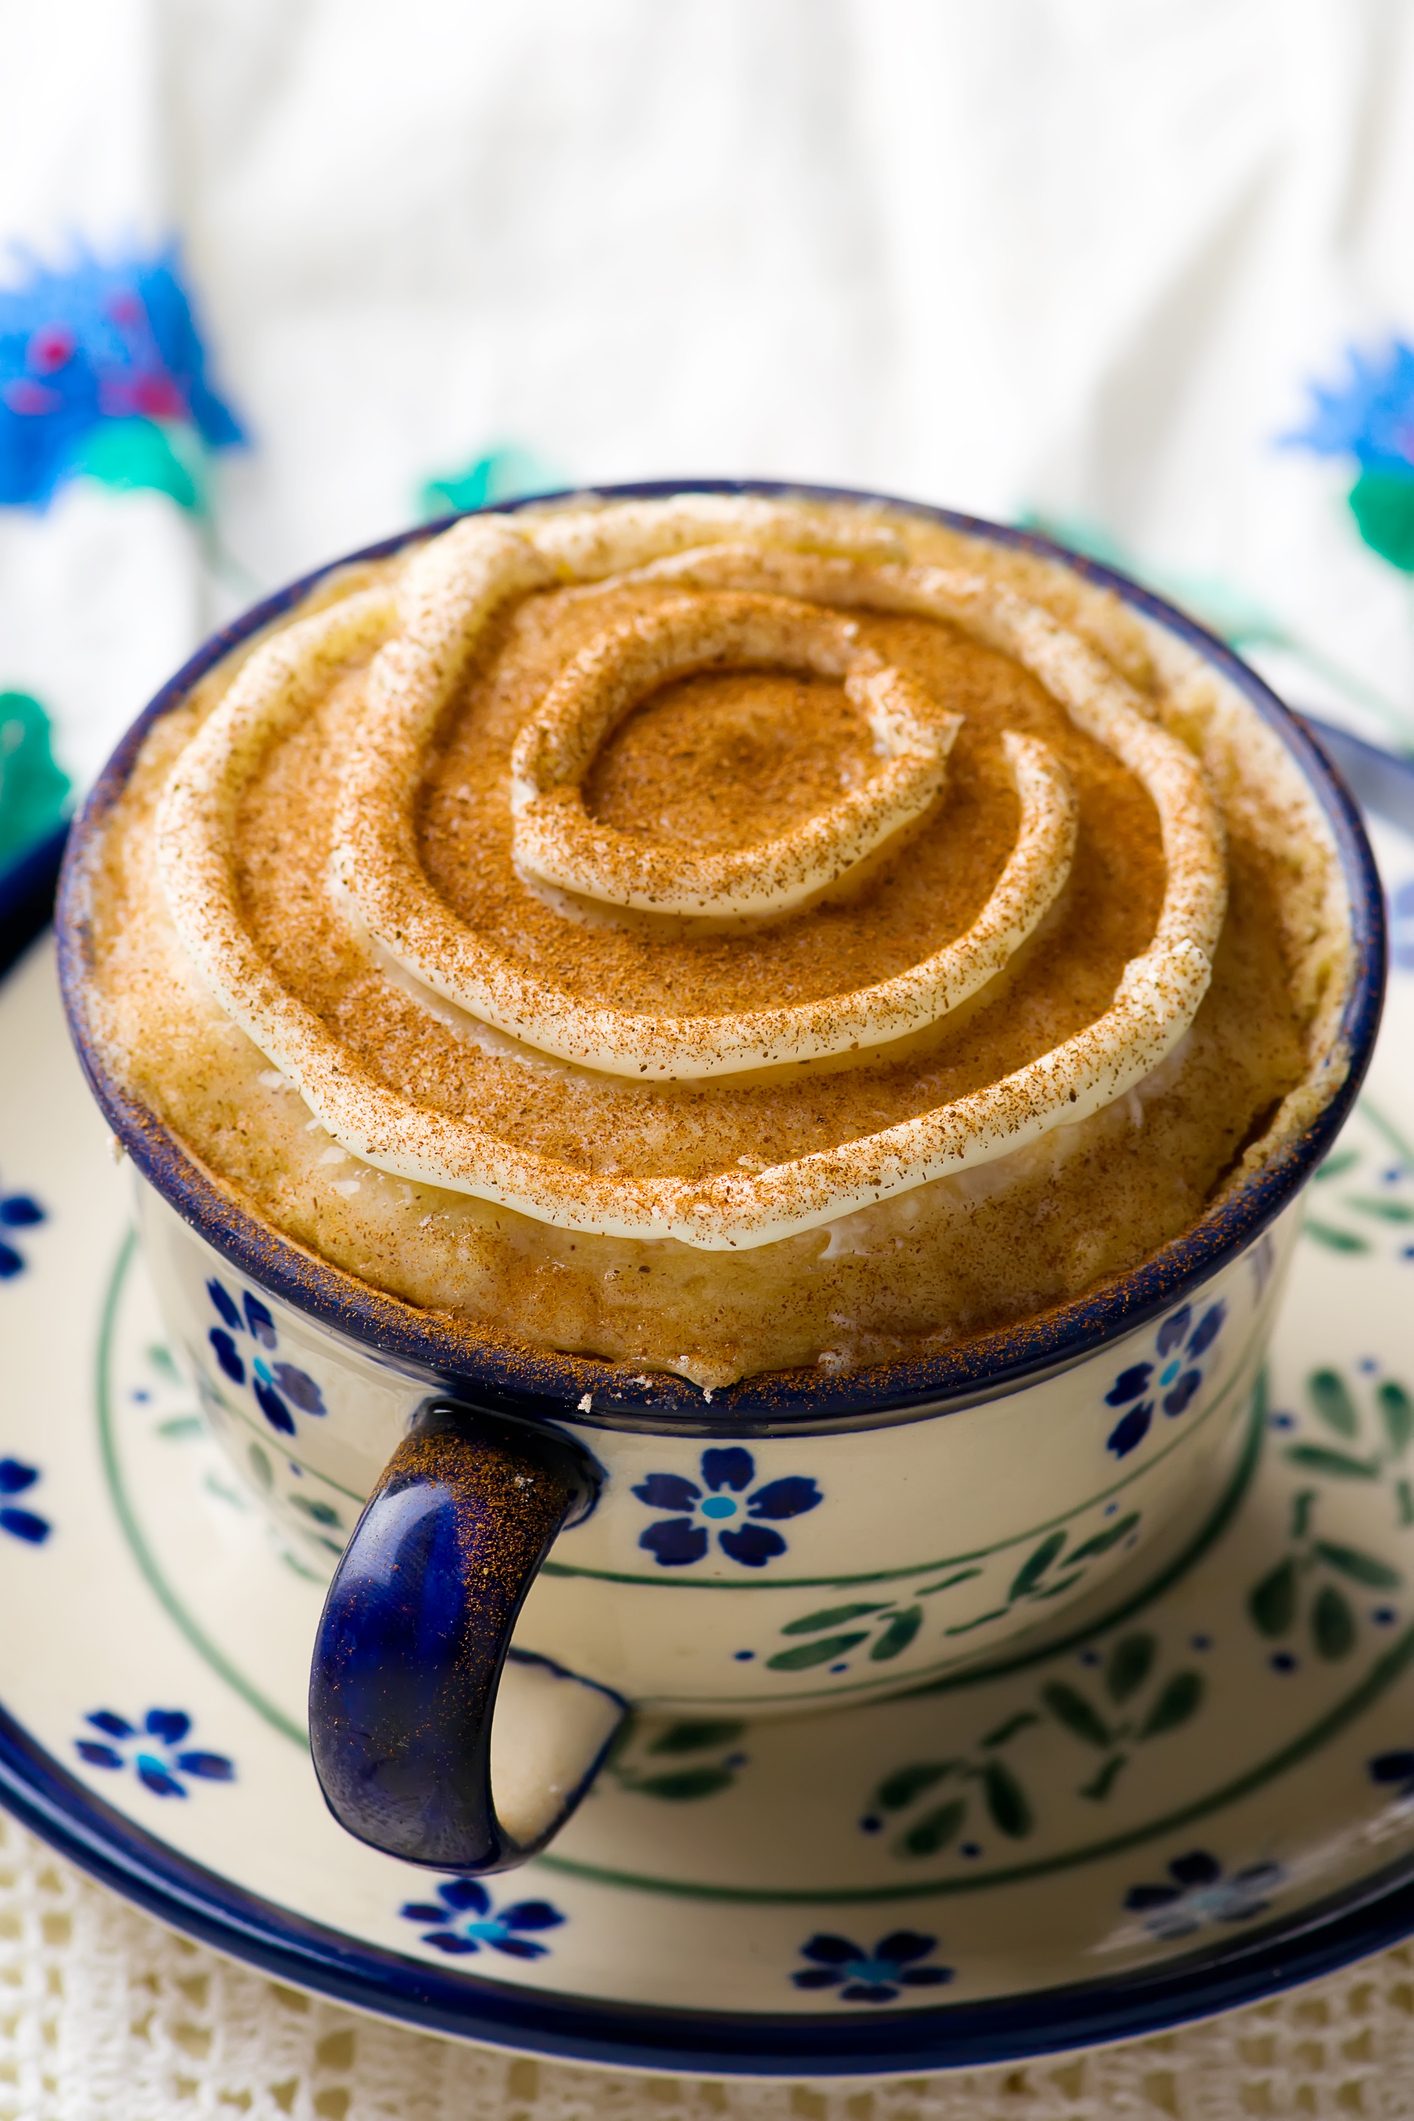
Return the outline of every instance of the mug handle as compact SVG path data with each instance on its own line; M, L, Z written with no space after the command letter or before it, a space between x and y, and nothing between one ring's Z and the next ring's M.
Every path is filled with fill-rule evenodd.
M315 1775L334 1818L360 1841L404 1860L462 1872L489 1872L514 1865L544 1845L578 1804L617 1733L628 1707L619 1695L543 1659L509 1651L519 1610L559 1530L592 1506L599 1476L592 1459L566 1435L436 1398L421 1407L370 1496L335 1571L316 1635L308 1700Z

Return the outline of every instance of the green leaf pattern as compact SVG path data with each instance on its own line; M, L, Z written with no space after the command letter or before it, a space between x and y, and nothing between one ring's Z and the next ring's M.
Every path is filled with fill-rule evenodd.
M844 1665L860 1650L867 1665L889 1665L919 1642L946 1643L951 1637L966 1636L1008 1617L1019 1604L1041 1604L1079 1585L1090 1565L1126 1541L1140 1524L1140 1511L1131 1510L1070 1543L1074 1533L1064 1526L1046 1532L1013 1568L999 1602L966 1621L947 1622L948 1605L940 1605L941 1628L924 1635L935 1601L984 1573L977 1565L963 1565L894 1599L852 1600L814 1609L782 1623L779 1635L788 1639L763 1661L766 1669L791 1674Z
M1260 1637L1277 1646L1303 1635L1316 1659L1330 1664L1345 1660L1359 1644L1362 1618L1352 1592L1391 1593L1401 1588L1405 1574L1384 1556L1319 1533L1324 1484L1379 1483L1391 1478L1400 1524L1409 1522L1410 1480L1398 1472L1414 1441L1414 1401L1405 1385L1387 1378L1370 1390L1359 1388L1332 1367L1314 1370L1306 1380L1306 1401L1312 1419L1340 1442L1328 1443L1301 1438L1285 1447L1285 1462L1315 1484L1301 1486L1292 1498L1287 1553L1264 1571L1247 1592L1247 1615ZM1290 1650L1276 1653L1290 1663Z

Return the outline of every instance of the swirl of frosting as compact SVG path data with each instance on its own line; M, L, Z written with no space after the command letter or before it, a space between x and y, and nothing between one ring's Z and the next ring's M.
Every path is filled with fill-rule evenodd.
M562 1227L718 1249L761 1245L1010 1152L1123 1096L1152 1073L1185 1034L1206 991L1227 897L1221 826L1196 757L1155 721L1119 674L1050 611L987 575L913 561L886 523L847 509L804 514L789 503L681 498L460 523L422 548L395 579L357 588L289 624L253 652L176 762L157 819L160 872L175 927L208 988L347 1150L385 1171L487 1199ZM498 642L544 597L584 606L585 636L533 698L509 744L496 798L509 884L540 897L539 915L586 939L624 925L670 958L677 936L710 935L724 953L868 898L921 831L947 842L949 759L967 715L863 637L869 623L915 621L951 629L1011 659L1148 794L1162 847L1163 893L1146 946L1119 967L1107 1007L1051 1047L960 1094L771 1161L723 1155L711 1169L655 1171L646 1141L639 1170L567 1160L377 1071L281 973L250 919L238 877L242 808L266 763L348 670L364 668L359 708L336 760L326 893L374 975L504 1055L596 1084L680 1084L685 1098L781 1078L808 1099L821 1072L890 1061L1003 995L1071 884L1081 822L1067 766L1038 735L1003 729L997 749L1015 820L1009 848L966 924L871 981L687 1013L586 992L586 983L515 947L514 926L452 905L425 862L419 823L430 768L470 684L493 681ZM597 759L637 709L670 683L726 672L787 672L838 687L867 732L874 764L832 802L757 840L716 848L614 827L596 815L588 790ZM629 591L641 601L609 612L603 599Z

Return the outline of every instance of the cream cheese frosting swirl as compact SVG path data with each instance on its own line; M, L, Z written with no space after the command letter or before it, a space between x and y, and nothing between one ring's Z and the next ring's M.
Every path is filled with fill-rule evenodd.
M161 884L177 931L205 986L348 1152L386 1172L488 1200L561 1228L719 1249L758 1247L1005 1155L1124 1098L1158 1069L1184 1038L1207 990L1227 900L1222 826L1197 759L1104 658L1054 614L985 572L918 562L886 523L859 511L688 495L671 500L464 520L423 546L397 575L349 591L287 625L254 650L176 761L158 813ZM1081 810L1067 765L1043 735L996 731L997 784L1015 819L1004 855L959 931L919 934L916 954L871 978L829 978L830 921L845 908L857 924L923 836L947 860L954 750L969 727L967 703L936 690L882 641L915 625L946 629L1012 661L1149 798L1162 854L1163 891L1145 944L1118 967L1105 1006L1063 1038L961 1093L889 1117L867 1070L910 1067L926 1087L929 1045L1006 1001L1066 904L1081 844ZM809 1104L839 1069L861 1070L860 1111L876 1103L887 1124L821 1128L820 1143L774 1159L709 1150L694 1169L659 1168L638 1107L626 1104L616 1155L577 1161L487 1124L468 1101L429 1095L379 1069L276 963L251 917L240 882L243 807L269 763L351 671L359 674L358 714L343 718L323 891L371 973L499 1062L589 1085L601 1106L658 1083L704 1113L702 1101L765 1084ZM598 764L638 713L674 684L745 672L784 673L840 693L869 761L830 803L721 846L607 822L593 796ZM469 695L494 696L503 648L547 603L578 617L575 645L528 698L492 791L505 891L534 894L536 918L564 925L560 954L518 947L515 921L440 889L422 842L429 776ZM675 952L706 936L726 974L718 1007L685 1010L594 987L595 949L613 932L631 932L672 980ZM730 978L765 936L812 933L822 958L811 992L763 997L761 976Z

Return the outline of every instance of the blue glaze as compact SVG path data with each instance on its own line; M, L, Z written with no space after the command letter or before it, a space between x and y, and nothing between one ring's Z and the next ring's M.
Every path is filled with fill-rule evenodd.
M677 1473L652 1472L632 1488L633 1496L651 1509L675 1513L655 1520L640 1533L639 1544L663 1568L689 1567L707 1558L715 1541L719 1551L740 1566L758 1570L786 1553L788 1542L776 1525L816 1509L824 1498L816 1480L797 1473L756 1485L756 1462L750 1450L737 1446L704 1450L696 1480Z
M809 1964L791 1975L795 1987L806 1990L836 1990L844 2003L880 2005L896 2001L904 1989L944 1986L953 1979L953 1968L932 1963L938 1941L931 1935L902 1929L885 1934L872 1948L864 1948L848 1938L834 1933L818 1933L801 1945L801 1955Z
M373 1493L338 1564L316 1634L309 1699L310 1741L316 1773L332 1814L357 1838L400 1859L467 1873L503 1868L541 1847L572 1809L599 1760L530 1844L519 1843L497 1819L490 1781L491 1722L497 1687L520 1606L556 1534L592 1500L596 1471L581 1450L558 1432L511 1424L442 1401L423 1407Z
M0 1531L29 1545L40 1546L48 1539L52 1528L50 1520L15 1499L22 1496L30 1497L30 1492L41 1479L39 1468L5 1455L0 1458Z
M1123 1904L1126 1910L1139 1915L1150 1933L1165 1941L1186 1938L1212 1923L1243 1923L1269 1912L1272 1896L1289 1881L1283 1867L1275 1861L1261 1861L1228 1874L1219 1859L1206 1850L1195 1849L1168 1862L1166 1879L1142 1882L1128 1889Z
M1154 1359L1134 1363L1121 1372L1105 1396L1107 1406L1126 1409L1107 1437L1107 1449L1117 1457L1128 1456L1149 1433L1157 1403L1169 1419L1184 1414L1202 1384L1203 1362L1220 1335L1226 1316L1226 1303L1220 1300L1207 1307L1195 1322L1190 1304L1183 1304L1160 1324L1156 1335Z
M109 1708L90 1711L84 1719L89 1731L74 1741L76 1754L88 1765L110 1771L132 1769L143 1786L157 1797L186 1799L191 1781L225 1783L235 1779L235 1767L229 1755L187 1744L192 1732L192 1718L184 1710L149 1708L139 1725Z

